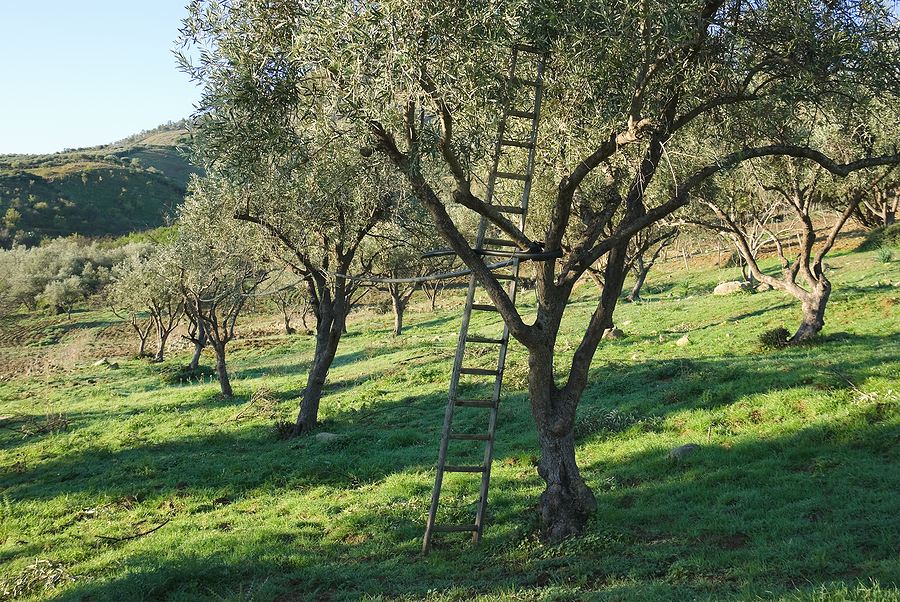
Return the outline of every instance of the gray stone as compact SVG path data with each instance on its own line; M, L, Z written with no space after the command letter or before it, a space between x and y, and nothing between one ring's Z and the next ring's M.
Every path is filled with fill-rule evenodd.
M317 442L327 442L335 440L344 436L334 433L322 432L317 434L316 434L315 438Z
M714 295L724 296L749 289L749 283L737 281L733 281L731 282L727 282L721 283L714 288Z
M616 340L624 338L625 334L623 331L617 328L607 328L604 332L601 339L608 340Z
M682 460L686 458L699 450L700 446L694 443L688 443L673 449L669 453L667 457L678 460Z

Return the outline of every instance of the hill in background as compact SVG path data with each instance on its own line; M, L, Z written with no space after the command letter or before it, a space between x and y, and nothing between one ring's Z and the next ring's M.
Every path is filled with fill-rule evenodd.
M191 174L199 171L188 159L186 147L189 138L185 121L163 125L112 144L88 148L70 149L48 155L0 155L0 247L9 248L14 244L35 245L43 239L75 234L88 237L119 236L165 225L167 218L174 215L177 206L182 203Z

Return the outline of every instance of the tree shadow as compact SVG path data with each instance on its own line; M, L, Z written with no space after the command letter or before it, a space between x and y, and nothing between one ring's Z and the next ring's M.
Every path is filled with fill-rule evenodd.
M340 436L325 442L308 437L278 443L269 427L233 422L201 435L142 442L143 433L116 449L98 445L41 462L24 474L4 479L4 495L12 501L72 498L71 535L101 532L96 516L76 507L89 498L142 508L152 519L150 527L172 518L155 532L127 541L95 541L95 545L126 548L127 568L96 580L78 580L55 599L82 600L239 598L252 590L299 600L371 596L425 598L429 592L460 588L460 598L516 592L543 596L549 586L582 593L582 599L645 599L729 596L740 599L742 588L779 592L876 578L884 584L900 584L896 542L900 539L900 472L900 411L876 404L860 405L842 421L816 422L780 435L748 439L713 423L709 432L679 435L700 443L700 450L681 461L667 456L674 434L659 432L659 445L609 458L591 457L582 472L598 498L598 509L583 535L552 547L541 543L534 435L520 395L504 401L491 485L488 525L483 544L472 551L465 538L440 538L426 559L419 554L446 398L442 389L430 395L379 401L365 410L343 410L322 426ZM845 346L840 355L814 364L805 349L723 358L654 360L635 365L595 367L582 411L611 407L643 417L650 408L662 408L661 418L687 410L715 410L741 398L803 383L834 389L851 386L839 374L856 382L878 373L879 358L851 351L874 348L878 337L842 334L824 342ZM291 491L316 492L327 510L320 519L297 506ZM579 441L610 441L627 449L628 428L587 431ZM192 542L197 529L208 530L203 550L178 545L179 533ZM0 561L36 552L26 541L4 550ZM451 502L451 511L469 511L472 499L467 493ZM222 507L239 507L241 512L221 520ZM752 420L735 426L752 430ZM738 378L741 389L728 388Z

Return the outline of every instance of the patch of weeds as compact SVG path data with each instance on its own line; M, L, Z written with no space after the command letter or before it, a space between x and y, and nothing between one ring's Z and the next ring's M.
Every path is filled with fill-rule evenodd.
M170 385L175 385L189 383L201 383L209 379L217 378L217 374L213 368L204 366L200 366L195 369L193 369L188 366L181 366L164 369L161 374L161 380L163 384Z
M277 441L283 441L288 440L291 436L295 423L289 420L278 418L274 422L272 427Z
M36 592L51 589L56 590L61 583L74 581L74 579L61 564L42 559L38 559L24 568L22 572L17 575L9 575L0 580L0 599L14 599Z
M900 246L900 222L896 222L890 226L877 228L868 233L864 241L857 248L858 251L877 251L882 248L889 246Z
M529 369L527 361L520 361L510 362L508 360L504 370L503 379L504 377L503 386L509 390L516 391L528 391L528 387Z
M894 249L889 246L883 245L875 249L875 257L877 261L881 263L886 264L890 263L894 258Z
M63 430L67 430L71 422L66 415L59 413L53 413L48 410L44 415L43 420L38 417L27 415L17 415L0 419L12 423L21 422L21 426L15 427L0 423L0 427L6 428L23 434L23 438L41 434L48 434L58 432Z
M758 341L760 348L764 350L781 349L787 347L790 336L790 332L785 327L780 327L763 332L759 337Z
M608 410L601 408L588 412L577 419L574 429L574 434L577 440L596 433L618 433L626 431L635 426L640 425L645 431L654 429L663 423L662 419L658 417L650 417L642 416L635 412L626 412L616 409Z
M252 392L249 402L233 417L224 422L237 422L248 419L264 417L271 419L278 417L278 403L272 390L267 387L261 387Z

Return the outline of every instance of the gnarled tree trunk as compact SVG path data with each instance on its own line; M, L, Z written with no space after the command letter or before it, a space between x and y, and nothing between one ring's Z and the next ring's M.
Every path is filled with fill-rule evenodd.
M221 392L224 397L229 398L233 397L233 392L227 370L225 348L225 342L217 342L212 345L214 349L216 358L216 370Z
M804 291L804 295L795 295L801 300L802 314L801 322L798 329L789 342L795 344L810 340L818 336L824 325L824 316L831 289L831 283L821 274L819 281L809 292Z

